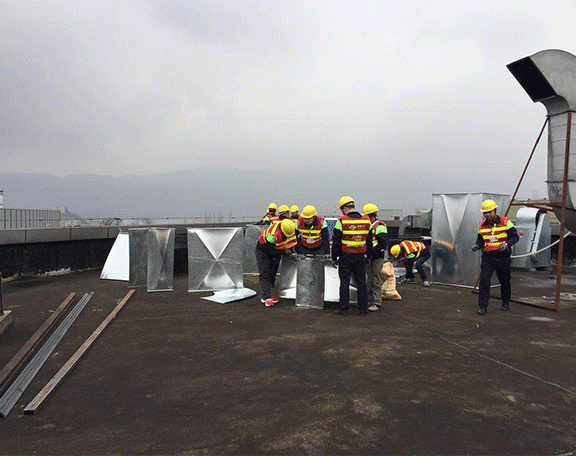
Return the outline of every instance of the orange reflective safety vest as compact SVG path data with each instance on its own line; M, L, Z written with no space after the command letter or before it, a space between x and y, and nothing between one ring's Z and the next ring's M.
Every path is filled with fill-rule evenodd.
M267 242L274 243L276 249L282 250L291 248L297 244L295 233L293 236L287 237L284 236L281 230L280 223L274 223L271 225L262 232L259 238L259 243L263 245Z
M344 215L339 218L342 226L342 251L348 253L362 253L366 252L366 240L370 229L371 223L368 216L364 215L360 218L354 218Z
M427 248L425 244L421 242L417 241L410 241L406 240L399 243L400 247L404 250L404 259L415 259L419 257L422 251Z
M486 220L479 221L479 233L482 237L484 241L484 251L492 251L496 250L504 243L508 240L508 235L507 230L514 226L508 217L500 217L500 222L492 227L486 224Z
M372 244L374 248L378 245L378 241L376 237L377 232L378 226L383 226L384 230L383 232L387 233L387 226L385 222L378 220L377 220L372 224L371 228L372 232ZM381 230L378 230L379 234Z
M268 212L262 219L262 223L264 223L268 221L271 224L275 223L279 221L279 216L277 215L270 215Z
M316 220L314 224L310 226L305 226L302 216L298 217L298 223L297 227L300 233L301 241L302 245L307 248L312 249L320 246L322 242L321 233L323 225L324 218L320 216L316 216Z

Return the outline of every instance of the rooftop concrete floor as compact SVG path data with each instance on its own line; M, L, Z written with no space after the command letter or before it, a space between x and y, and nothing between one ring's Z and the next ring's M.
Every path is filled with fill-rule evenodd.
M364 317L334 315L334 303L322 311L297 307L288 299L271 308L265 308L258 297L222 305L199 299L212 293L187 293L187 276L175 276L173 292L148 293L140 288L37 415L24 415L23 409L128 292L127 282L100 280L97 270L61 276L16 280L4 284L4 307L13 314L14 325L0 337L0 368L4 366L69 293L96 291L94 296L7 417L0 420L0 454L251 454L367 454L576 455L576 301L563 301L560 313L512 303L510 312L502 312L498 300L492 300L486 316L476 315L477 298L469 289L435 285L426 290L420 284L399 286L402 302L385 302L383 310ZM550 271L513 272L513 298L553 296L555 281ZM576 293L576 276L564 275L563 292ZM245 275L245 285L259 291L256 277Z

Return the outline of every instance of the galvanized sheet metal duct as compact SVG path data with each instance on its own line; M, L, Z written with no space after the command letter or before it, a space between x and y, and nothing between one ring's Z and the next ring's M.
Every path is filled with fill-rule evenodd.
M148 237L147 286L147 291L173 291L173 276L174 256L175 234L175 229L150 228Z
M510 196L484 193L453 193L451 194L433 194L432 219L431 263L432 267L431 277L434 282L457 285L474 286L479 275L480 269L481 254L470 252L471 245L475 243L478 231L478 223L482 220L481 205L484 200L493 199L498 205L501 216L510 202Z
M576 110L576 56L561 50L545 50L507 65L510 71L534 102L541 102L546 108L549 116L548 135L548 195L551 203L561 204L563 186L564 166L564 161L566 146L566 135L568 123L568 113ZM566 205L567 209L576 209L576 127L576 119L572 115L568 176ZM576 231L576 212L569 210L566 214L565 224L569 230ZM561 218L561 209L556 207L554 211L559 219Z
M243 288L243 258L244 254L243 247L244 235L243 228L208 228L206 229L188 229L188 266L189 280L188 291L210 291L234 288Z

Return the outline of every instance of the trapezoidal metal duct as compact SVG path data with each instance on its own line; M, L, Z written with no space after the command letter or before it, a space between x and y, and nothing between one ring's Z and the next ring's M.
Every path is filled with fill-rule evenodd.
M562 218L560 205L562 199L564 175L564 160L568 137L570 150L568 171L566 203L567 210L565 224L570 231L576 231L576 131L573 127L575 120L572 112L576 110L576 56L564 51L551 49L542 51L509 64L507 67L534 102L540 102L546 107L549 119L548 128L548 169L547 180L548 194L550 202L559 206L554 209L558 219ZM574 133L567 136L568 119L571 119L570 128Z

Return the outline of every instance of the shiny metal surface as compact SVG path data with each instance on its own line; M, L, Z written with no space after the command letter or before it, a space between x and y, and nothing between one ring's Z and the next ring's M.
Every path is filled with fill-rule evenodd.
M308 307L322 309L324 308L325 264L328 260L315 256L298 256L297 263L296 296L295 301L296 306Z
M539 253L527 256L522 256L530 253L535 252L551 244L551 238L550 215L544 211L534 208L524 207L519 209L516 215L516 225L520 238L519 242L513 246L513 256L520 256L520 258L512 258L512 266L519 268L532 268L549 267L551 259L551 253L550 248L544 251Z
M243 258L244 254L243 247L244 235L243 228L224 228L188 229L188 276L189 280L188 291L220 290L234 288L243 288Z
M297 264L296 259L286 258L282 257L279 270L280 278L278 283L279 289L279 297L289 299L296 299L297 275ZM324 262L324 302L339 302L339 293L340 281L337 269L333 267L331 261ZM350 302L357 302L357 292L353 276L350 287Z
M257 294L254 290L247 288L232 288L234 289L229 289L217 291L214 292L213 296L204 297L200 298L202 299L223 304L231 302L249 298L254 296Z
M128 230L129 238L129 287L139 287L147 285L148 267L148 242L149 228L134 228Z
M564 164L568 118L568 111L576 111L576 56L562 50L548 49L506 65L534 102L541 102L547 109L549 118L548 131L548 174L547 183L550 203L561 204L563 184ZM567 197L566 204L568 209L575 209L576 193L576 116L572 116L571 129ZM566 214L566 227L572 231L576 231L576 212L569 210ZM560 208L554 208L559 220L562 214Z
M175 229L155 228L149 228L148 245L147 291L173 291L174 243L175 245Z
M258 267L255 252L255 247L262 232L266 227L262 225L247 225L244 230L243 253L243 272L246 274L258 274Z
M453 193L449 194L434 194L432 210L431 249L431 278L434 282L474 287L480 271L481 252L472 252L471 247L476 241L479 223L483 218L480 208L483 201L487 199L493 199L498 205L498 213L502 215L510 202L510 196L484 193Z
M129 239L129 233L119 233L109 253L101 273L100 278L101 279L117 280L128 281L130 272Z

